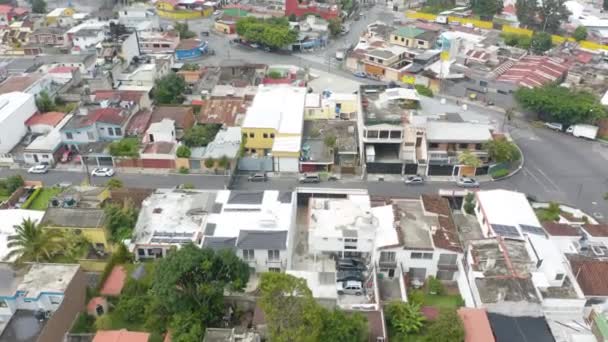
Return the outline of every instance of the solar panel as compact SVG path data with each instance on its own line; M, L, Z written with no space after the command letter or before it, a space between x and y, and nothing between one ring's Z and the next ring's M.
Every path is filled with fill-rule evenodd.
M544 229L535 226L525 225L520 224L521 230L524 232L530 233L532 234L545 235L545 233Z
M516 227L512 226L495 224L492 224L491 226L494 232L499 235L503 236L520 237L520 235Z

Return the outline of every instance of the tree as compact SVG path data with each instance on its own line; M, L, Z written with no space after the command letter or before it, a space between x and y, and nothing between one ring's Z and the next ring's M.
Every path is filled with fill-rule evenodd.
M253 17L245 17L238 20L236 24L236 31L241 38L249 42L262 44L267 47L273 49L279 49L287 46L295 42L297 38L297 33L290 28L287 18L282 18L260 19Z
M469 151L468 150L463 152L458 156L458 161L463 165L476 168L481 166L482 164L481 160L475 155Z
M24 185L24 179L19 175L15 175L13 176L9 176L6 180L5 182L7 190L11 193L12 193L22 186Z
M459 342L464 341L464 329L462 321L454 309L441 309L437 319L431 322L426 331L426 341L431 342L439 341L446 342Z
M540 29L544 32L548 32L553 33L557 32L563 22L567 21L568 18L571 13L568 10L564 4L565 0L544 0L538 5L538 9L536 14L541 20L541 25Z
M586 39L588 33L586 27L582 26L578 26L575 30L573 34L573 38L578 42L579 42Z
M62 254L64 258L63 262L76 262L84 256L89 250L91 244L83 234L78 234L74 231L63 233L63 243L64 247L60 254Z
M538 209L537 211L537 215L540 221L558 221L560 217L561 211L559 204L555 202L550 202L548 207L546 208Z
M178 32L180 39L187 39L195 37L196 35L195 33L189 30L189 27L187 22L182 23L176 22L175 25L175 30Z
M230 163L230 162L229 158L225 155L223 155L218 161L218 167L222 168L223 169L227 169Z
M328 28L331 35L335 37L339 35L342 31L342 23L340 18L333 18L328 20Z
M473 215L474 213L475 206L475 202L474 201L475 197L474 193L470 192L465 195L463 208L466 214Z
M28 218L23 220L20 225L15 226L15 234L7 237L8 244L7 245L9 251L4 260L14 261L17 265L26 262L49 262L64 249L63 234L60 230L52 229L44 229L44 226Z
M489 157L496 163L513 162L518 160L522 157L516 145L512 142L506 139L502 138L503 139L494 139L489 141L485 143L484 147L488 152Z
M117 141L112 142L109 147L109 151L112 156L119 157L126 157L135 158L139 157L139 140L136 138L124 138Z
M105 227L110 231L110 241L119 242L131 238L133 230L137 222L138 212L131 200L125 200L122 205L116 204L109 204L104 207L105 221Z
M515 6L516 10L517 19L522 25L528 27L532 27L536 25L535 18L538 8L538 0L516 0Z
M196 147L207 146L215 137L221 126L217 124L206 124L204 125L196 125L191 128L186 130L183 137L183 141L186 146L191 147Z
M427 284L429 293L435 295L443 295L445 291L445 288L442 282L433 276L429 276L427 280Z
M589 92L580 90L574 90L559 86L555 84L548 84L541 87L532 88L522 87L517 90L515 94L516 100L524 109L538 113L538 118L545 121L559 122L566 126L578 123L588 123L592 124L602 118L606 117L606 111L595 95Z
M393 301L388 304L385 311L387 315L388 323L395 332L400 335L405 335L418 333L424 324L425 319L420 310L420 305L418 304L405 302Z
M177 157L180 158L189 158L191 155L191 149L184 145L180 145L177 150L176 153Z
M109 180L106 185L109 189L118 189L123 187L123 183L120 179L114 178L113 178Z
M363 342L368 340L367 323L366 319L359 313L348 314L343 311L335 309L330 311L326 309L320 308L322 325L318 341L347 342Z
M181 312L174 315L171 320L169 325L171 332L171 340L175 342L183 342L202 341L205 328L201 321L197 318L197 314L193 312Z
M46 91L41 91L36 98L36 105L39 111L43 113L53 111L55 107L55 104L53 100Z
M181 104L184 100L183 93L186 88L186 83L184 79L179 75L171 71L170 73L159 79L155 83L155 87L153 93L154 98L158 104Z
M210 169L214 167L216 162L212 157L208 157L210 158L205 159L204 164L204 166L208 169Z
M295 277L290 274L269 272L270 273L262 273L259 287L260 291L259 304L264 313L268 327L270 340L274 342L281 342L296 341L300 342L315 341L320 341L319 336L322 323L320 318L318 305L315 301L304 279Z
M324 141L325 146L329 148L329 149L333 149L336 147L337 139L335 135L331 134L325 136Z
M32 11L35 13L43 14L47 13L47 5L45 1L43 0L33 0L32 5Z
M216 252L211 249L202 249L192 244L188 244L172 252L157 262L152 283L151 295L158 299L158 309L172 316L181 313L188 313L204 326L217 323L222 316L224 308L223 301L224 290L241 291L245 286L249 278L249 267L230 250L223 250Z
M545 32L535 32L531 39L530 45L530 49L536 54L541 54L551 49L552 45L552 39L550 34Z
M482 20L485 19L491 20L494 15L501 13L504 6L502 0L470 0L469 4L472 10L475 14L479 15Z

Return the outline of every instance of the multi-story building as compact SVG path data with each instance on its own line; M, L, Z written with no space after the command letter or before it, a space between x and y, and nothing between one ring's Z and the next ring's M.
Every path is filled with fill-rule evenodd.
M430 31L425 30L411 26L401 27L394 31L390 35L390 43L402 46L411 48L424 49L429 49L434 48L438 35L436 32Z
M144 32L138 33L139 45L140 51L145 54L157 54L155 53L173 54L180 41L179 35L177 33L170 31L161 32L155 31L151 31L149 32Z
M16 146L27 133L27 128L25 123L37 110L33 95L21 92L8 92L0 95L0 136L3 136L0 140L0 154L7 154Z

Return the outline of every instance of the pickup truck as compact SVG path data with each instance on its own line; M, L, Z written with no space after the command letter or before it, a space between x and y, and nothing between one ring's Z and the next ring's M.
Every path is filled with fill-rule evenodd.
M565 133L569 133L576 137L580 137L585 138L592 140L596 139L599 128L596 126L584 124L577 124L575 125L569 126Z

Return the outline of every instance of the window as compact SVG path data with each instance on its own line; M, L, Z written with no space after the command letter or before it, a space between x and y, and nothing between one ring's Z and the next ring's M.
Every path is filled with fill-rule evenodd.
M118 136L122 135L121 128L115 128L114 131L115 135Z
M418 45L424 45L426 42L422 40L419 40L417 41Z
M378 138L378 134L379 134L377 130L370 130L368 131L367 132L367 138Z
M269 272L273 272L280 273L281 271L281 269L280 268L270 267L268 269Z
M412 252L411 255L411 259L422 259L422 253L416 252Z
M253 133L249 133L249 138L254 138L255 136L255 134Z
M274 133L270 133L270 138L274 139L275 138L275 134Z
M8 307L8 305L6 301L7 300L0 300L0 308L4 308Z
M501 90L497 90L497 93L504 95L507 95L508 93L508 92Z
M482 150L483 146L482 144L475 144L475 149L478 150Z
M246 260L250 260L254 259L254 250L252 249L245 249L247 250L243 250L243 259Z
M405 38L401 37L401 42L405 42Z
M486 81L481 81L479 82L480 86L485 87L486 87L488 86L488 82Z
M139 248L138 251L138 256L145 256L145 250L141 248Z
M437 143L429 143L429 148L438 148L439 146L439 144Z
M348 242L357 243L358 240L356 239L350 238L346 238L345 237L344 242Z
M439 260L438 263L440 265L456 265L457 255L455 254L440 254Z
M380 262L395 262L396 257L396 253L394 252L388 252L382 251L380 257Z
M108 135L110 135L110 136L114 135L114 132L112 128L110 127L108 127Z
M268 134L267 133L263 133L263 138L267 139L268 138Z
M557 274L556 275L555 280L559 280L558 281L563 279L564 278L564 274L563 273L559 273Z
M62 299L62 297L60 296L49 296L49 300L51 304L56 305L60 304Z
M256 153L256 149L251 149L251 153L255 153L254 154Z
M73 134L70 132L66 132L65 135L66 133L66 138L69 140L73 140Z
M432 259L433 257L433 253L423 253L422 257L424 258L422 259Z
M380 131L380 138L383 139L388 139L389 137L389 131Z
M41 158L45 159L49 159L49 155L47 154L45 154L41 156L43 157Z
M457 146L462 149L466 149L468 148L468 144L464 143L461 143Z
M401 131L390 131L390 138L393 139L400 139L401 137Z
M453 280L455 272L456 271L450 270L438 270L437 273L437 279L440 280L444 280L449 281Z
M279 260L280 258L279 253L280 255L279 250L268 250L268 260L272 261L275 260Z
M93 132L87 132L87 136L89 140L95 140L95 136L94 136Z

